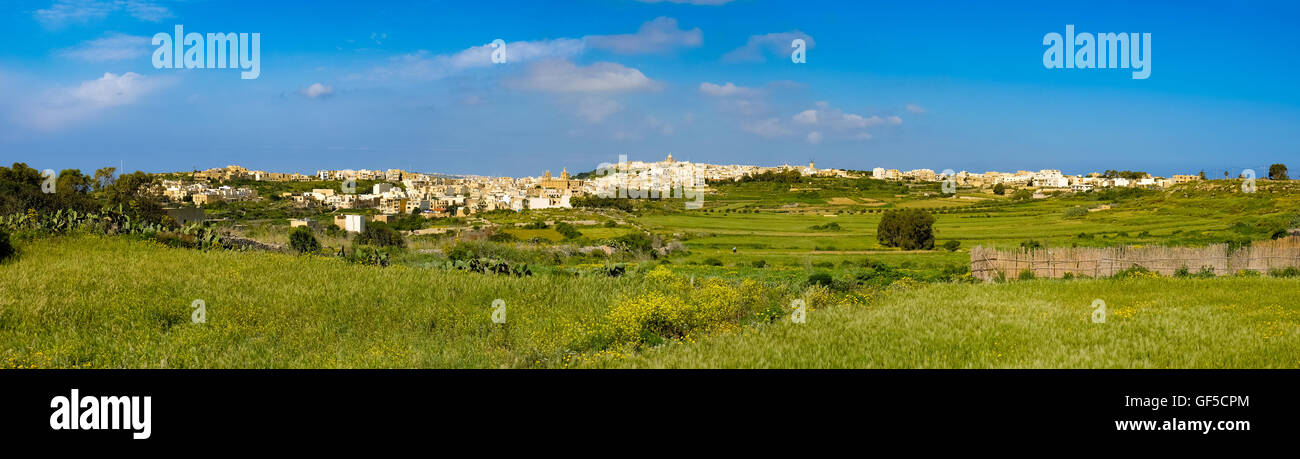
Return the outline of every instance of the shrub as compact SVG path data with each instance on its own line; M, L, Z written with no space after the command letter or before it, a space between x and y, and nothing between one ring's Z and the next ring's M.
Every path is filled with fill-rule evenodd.
M1018 280L1032 280L1036 277L1033 271L1027 268L1021 271L1018 276Z
M358 234L354 239L354 244L361 245L367 245L379 247L405 247L405 241L401 234L395 230L384 225L378 224L367 225L364 231Z
M1088 213L1087 209L1081 206L1075 206L1067 209L1066 208L1065 215L1066 218L1074 218L1083 217L1089 214Z
M830 287L834 282L830 274L823 272L817 272L810 275L807 279L806 284L811 286L815 285L817 286Z
M535 221L527 224L522 227L525 229L546 229L550 227L544 221Z
M1031 250L1044 248L1043 244L1035 240L1027 240L1029 241L1024 241L1019 244L1022 249Z
M1300 277L1300 269L1293 267L1287 267L1280 269L1274 269L1269 272L1269 275L1273 277L1284 277L1288 278L1293 277Z
M841 226L836 222L831 222L821 225L815 225L810 227L811 230L816 231L841 231Z
M13 255L16 252L11 244L9 234L3 230L0 230L0 261L3 261Z
M639 232L634 232L617 237L611 241L612 245L618 246L624 250L632 252L648 252L653 250L654 242L652 237L647 234Z
M713 266L722 266L723 264L721 261L716 258L711 257L706 259L702 262L706 265Z
M1159 274L1145 267L1138 265L1134 265L1129 268L1114 274L1111 278L1118 279L1150 279L1160 277Z
M315 253L321 249L321 245L309 228L300 226L292 229L289 235L289 245L296 253Z
M618 226L617 222L613 220L609 220L604 223L604 227L609 228L614 228Z
M958 250L961 246L961 242L956 240L950 240L944 243L943 247L950 252L954 252Z
M1187 266L1184 265L1177 269L1174 274L1174 277L1184 278L1186 277L1190 277L1190 271Z
M755 268L762 268L766 267L767 264L765 260L760 259L752 262L751 265Z
M555 230L561 234L566 239L576 239L582 237L582 233L569 223L562 222L555 224Z
M933 231L934 217L925 211L918 209L887 210L882 217L877 229L877 239L883 245L889 247L899 247L905 250L923 249L928 250L934 248L934 238Z
M657 345L666 339L679 339L698 332L739 323L742 318L748 316L764 317L768 320L783 314L778 305L769 299L776 295L751 280L734 283L714 278L704 279L697 288L688 288L687 281L663 268L655 268L645 275L658 284L672 287L672 292L654 291L621 301L612 308L606 317L611 341L631 344L636 346Z
M512 234L507 232L502 231L494 233L487 238L489 241L496 242L514 242L518 241L518 238Z
M1073 272L1065 272L1063 276L1062 277L1063 280L1071 280L1075 278L1075 276Z

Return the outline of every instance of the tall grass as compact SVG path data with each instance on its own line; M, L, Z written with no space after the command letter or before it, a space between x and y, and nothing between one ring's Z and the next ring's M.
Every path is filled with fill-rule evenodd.
M671 345L646 351L640 355L587 362L596 367L673 368L686 367L731 368L1300 368L1300 306L1294 299L1300 280L1257 277L1202 279L1133 279L1072 281L1040 280L1006 284L942 285L892 293L868 306L837 306L810 314L805 324L778 321L753 332L714 336L689 345ZM1108 310L1103 324L1092 322L1093 300L1103 300Z
M0 367L184 368L415 367L500 368L561 366L570 356L605 351L620 344L609 313L619 305L665 288L645 277L539 276L520 278L398 266L386 268L353 265L334 258L260 252L200 251L168 248L152 242L101 236L70 236L27 241L19 258L6 264L0 282L0 356ZM207 323L191 323L193 301L204 301ZM492 322L493 301L506 302L506 323ZM715 324L732 323L736 317L726 317Z

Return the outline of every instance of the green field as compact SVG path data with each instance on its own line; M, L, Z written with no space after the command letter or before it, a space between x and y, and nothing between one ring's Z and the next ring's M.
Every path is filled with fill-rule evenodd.
M751 283L678 277L662 273L618 278L542 276L519 278L427 269L364 267L329 258L246 252L184 250L123 237L69 236L20 242L20 257L5 263L0 296L0 362L4 367L153 368L434 367L511 368L587 366L604 367L1113 367L1134 368L1300 367L1300 309L1294 300L1300 279L1253 278L1036 281L1001 284L907 284L856 296L837 296L819 289L757 287ZM673 302L674 294L694 298L681 310L700 311L697 328L665 339L621 334L628 317L648 302ZM790 324L785 307L793 298L807 298L811 309L805 324ZM1103 299L1109 308L1106 324L1090 322L1092 299ZM491 322L492 302L500 297L509 307L506 325ZM191 303L198 298L206 303L207 323L191 324Z
M749 332L714 336L696 343L662 346L633 357L592 362L592 366L643 368L1227 368L1300 368L1300 305L1295 300L1300 280L1263 278L1038 281L980 285L942 285L890 294L885 300L866 306L832 307L813 312L802 325L783 320ZM1104 300L1107 310L1105 323L1092 323L1092 301Z
M317 232L325 251L307 255L195 245L183 234L139 229L108 237L93 225L55 229L56 217L12 223L19 255L0 264L0 368L380 368L759 367L970 368L1298 368L1300 363L1300 311L1294 297L1300 286L1295 272L1205 279L1152 277L976 283L968 271L970 247L1014 248L1029 243L1058 247L1237 244L1277 237L1300 224L1300 190L1290 183L1262 183L1257 194L1238 193L1230 181L1181 186L1165 191L1126 190L1019 200L961 189L955 197L939 197L933 185L819 178L796 184L760 183L717 184L703 211L672 210L682 202L640 201L629 211L605 208L488 213L470 218L429 223L456 225L447 233L407 237L406 246L385 248L387 259L358 258L352 236L335 230ZM960 248L906 251L880 245L875 234L884 209L923 208L933 213L936 246L958 240ZM288 243L288 222L258 217L222 223L217 229L279 245ZM523 277L474 272L470 259L529 268ZM808 303L807 323L789 321L795 299ZM206 305L207 323L191 323L191 304L199 299ZM1090 321L1094 299L1109 306L1105 324ZM554 229L558 221L572 221L580 235L567 239ZM506 304L506 323L491 320L495 300Z

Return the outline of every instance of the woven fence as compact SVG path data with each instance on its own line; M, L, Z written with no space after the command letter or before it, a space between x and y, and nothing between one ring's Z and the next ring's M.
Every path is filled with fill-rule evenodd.
M1027 269L1039 278L1060 278L1069 274L1075 276L1104 277L1135 267L1142 267L1165 276L1172 276L1182 267L1193 273L1209 271L1217 275L1233 274L1239 271L1252 271L1267 273L1272 270L1290 267L1300 268L1300 237L1294 236L1277 240L1257 242L1231 251L1225 243L1203 247L1124 247L1102 248L1059 248L1004 250L976 247L971 250L971 270L974 277L988 282L1000 277L1015 278Z

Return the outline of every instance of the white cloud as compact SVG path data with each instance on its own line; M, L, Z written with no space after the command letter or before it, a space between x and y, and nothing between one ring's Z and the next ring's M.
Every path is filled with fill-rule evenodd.
M742 126L743 130L768 138L796 135L802 135L809 144L817 145L828 139L866 140L873 138L868 129L880 126L890 126L901 125L903 121L899 116L867 116L844 112L823 101L814 102L815 108L804 110L792 116L786 121L781 118L769 118Z
M305 97L313 99L326 98L333 95L334 90L332 86L321 84L323 83L314 83L309 86L300 90L299 93Z
M146 0L56 0L47 8L34 11L35 19L47 28L60 28L70 24L83 24L104 19L111 14L117 12L125 12L136 19L151 22L159 22L173 16L169 9L154 2Z
M702 42L700 29L683 30L679 28L675 19L666 16L643 23L636 33L612 35L594 35L581 38L561 38L549 40L507 42L505 49L506 65L558 59L568 59L582 55L589 49L603 49L622 54L637 54L663 52L680 47L698 47ZM488 43L450 54L433 54L426 51L419 51L391 58L386 64L375 67L365 74L348 76L348 79L366 78L379 80L390 79L436 80L470 69L497 66L492 60L492 53L497 50ZM387 35L375 33L371 40L382 40Z
M721 112L749 116L761 115L771 112L768 106L764 101L739 98L727 98L719 100L716 108Z
M749 95L755 93L753 89L737 86L730 82L720 85L707 82L702 82L699 87L700 92L707 95L723 97L737 95Z
M803 39L806 43L807 49L811 49L816 45L812 37L802 32L796 30L789 32L764 34L750 36L744 46L735 49L723 55L723 60L727 62L765 62L768 55L781 56L788 58L793 50L791 44L794 39Z
M612 35L595 35L583 37L586 45L595 49L604 49L621 54L641 54L666 52L679 47L699 47L702 42L702 33L698 27L690 30L680 29L676 20L668 17L660 17L642 24L636 33Z
M519 88L548 92L615 92L658 89L659 84L647 77L637 69L626 67L620 64L608 62L600 62L583 67L564 60L547 60L531 65L526 75L515 83Z
M76 87L62 88L49 92L28 111L28 116L25 121L38 128L53 129L68 123L88 118L104 110L114 107L133 104L141 97L159 87L159 81L131 72L120 75L105 73L100 79L85 81Z
M817 111L809 109L811 110L806 110L795 115L794 115L792 119L797 122L803 124L816 124L818 120Z
M367 75L354 76L351 78L390 79L433 80L443 78L468 69L494 66L491 56L495 49L488 44L472 47L453 54L445 55L433 55L424 50L391 58L387 64L371 69ZM554 40L510 42L506 44L506 63L501 65L523 63L552 58L566 58L583 54L585 46L581 40L563 38Z
M58 53L62 56L92 62L118 61L146 56L152 51L150 37L128 35L119 33L108 33L101 37L86 41L72 48L64 49Z
M607 99L593 98L589 98L579 101L577 106L576 113L588 122L593 124L601 122L610 116L622 110L623 106L616 101Z
M907 104L905 107L908 112L915 114L923 114L927 113L927 110L919 105L915 104Z
M778 118L770 118L744 126L742 129L766 138L772 138L786 136L793 134L793 131L781 124Z

